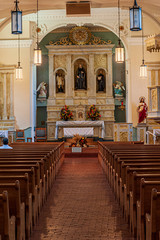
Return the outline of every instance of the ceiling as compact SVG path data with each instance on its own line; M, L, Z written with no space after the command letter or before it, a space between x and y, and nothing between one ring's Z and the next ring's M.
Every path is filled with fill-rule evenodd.
M137 0L138 5L142 7L145 12L156 18L160 18L160 0ZM44 10L65 9L66 4L67 0L38 0L39 2L39 10ZM10 15L10 11L14 9L14 0L0 0L0 19L11 16ZM33 12L35 12L36 8L36 0L19 0L19 6L22 11L23 9L23 13L25 14ZM117 7L118 3L118 0L95 0L91 1L91 8L96 8ZM133 6L133 4L134 0L120 0L120 4L122 8L128 8L132 6Z

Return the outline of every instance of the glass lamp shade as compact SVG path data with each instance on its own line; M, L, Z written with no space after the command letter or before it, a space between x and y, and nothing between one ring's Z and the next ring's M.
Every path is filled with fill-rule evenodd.
M11 11L11 22L12 30L11 28L12 34L22 34L22 11Z
M134 5L131 9L130 7L130 30L133 31L138 31L142 30L142 13L141 9L137 4L136 0L135 0Z
M147 77L147 64L146 66L143 62L142 65L140 67L140 77L145 78Z
M34 50L34 63L37 67L38 66L42 64L42 50L39 48L35 49Z
M23 71L22 67L18 66L16 69L16 80L22 80L23 78Z
M118 63L123 63L124 61L124 48L120 45L118 45L115 49L115 61Z

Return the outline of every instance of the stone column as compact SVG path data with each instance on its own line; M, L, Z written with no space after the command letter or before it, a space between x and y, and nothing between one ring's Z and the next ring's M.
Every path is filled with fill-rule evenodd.
M130 75L131 70L130 67L131 69L130 64L130 59L127 59L126 62L126 119L127 123L133 122L132 121L132 106L131 108L132 104L132 95L131 80L131 73Z
M3 120L6 120L7 118L7 106L6 99L7 101L6 97L7 99L6 92L6 80L7 82L6 76L7 76L5 72L3 75L3 94L4 100L3 104L4 102L3 107Z
M14 118L14 108L13 110L14 105L13 100L14 102L13 93L14 95L13 81L13 73L10 73L9 77L10 75L10 117L9 115L10 120L13 120Z
M107 97L113 97L113 86L112 71L112 53L108 53L108 84L107 82L108 85L106 89L107 95Z
M54 104L56 93L56 86L54 72L54 56L53 54L49 54L49 101L51 100L53 101L53 105Z
M88 97L89 95L88 104L90 105L94 103L95 105L96 103L96 80L94 72L94 54L89 54L89 60L88 73L88 77L87 81L88 80L87 84L89 85L87 85L88 91Z
M72 105L73 103L73 99L74 83L74 73L72 77L72 71L71 58L71 54L68 54L66 58L67 60L67 73L65 81L66 87L65 94L66 98L65 103L68 105Z

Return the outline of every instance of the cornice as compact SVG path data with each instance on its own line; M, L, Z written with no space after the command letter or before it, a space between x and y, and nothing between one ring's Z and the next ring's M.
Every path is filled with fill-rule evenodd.
M0 48L17 48L18 46L18 40L12 39L14 40L0 40ZM27 39L23 40L24 39L20 40L20 47L23 48L29 48L31 45L33 41L34 40L29 39L25 40Z

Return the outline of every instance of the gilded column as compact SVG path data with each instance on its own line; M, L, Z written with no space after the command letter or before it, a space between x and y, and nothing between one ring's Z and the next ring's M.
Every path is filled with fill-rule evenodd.
M73 99L74 83L74 72L72 77L72 71L71 58L71 54L68 54L67 57L67 73L65 81L66 87L66 104L68 105L73 104Z
M112 53L108 53L108 85L106 89L107 93L107 97L113 97L113 86L112 71Z
M91 54L89 56L89 71L88 82L89 96L91 96L95 97L96 95L96 84L94 76L94 56L95 55Z
M7 76L5 72L3 75L3 93L4 99L3 104L4 102L3 107L3 120L6 120L7 118L7 104L6 99L7 101L6 97L7 99L6 92L6 80L7 80L6 76Z
M14 105L13 100L14 100L13 96L14 92L13 85L13 73L11 73L9 74L10 78L10 117L9 115L10 120L13 120L14 118L14 112L13 107Z

